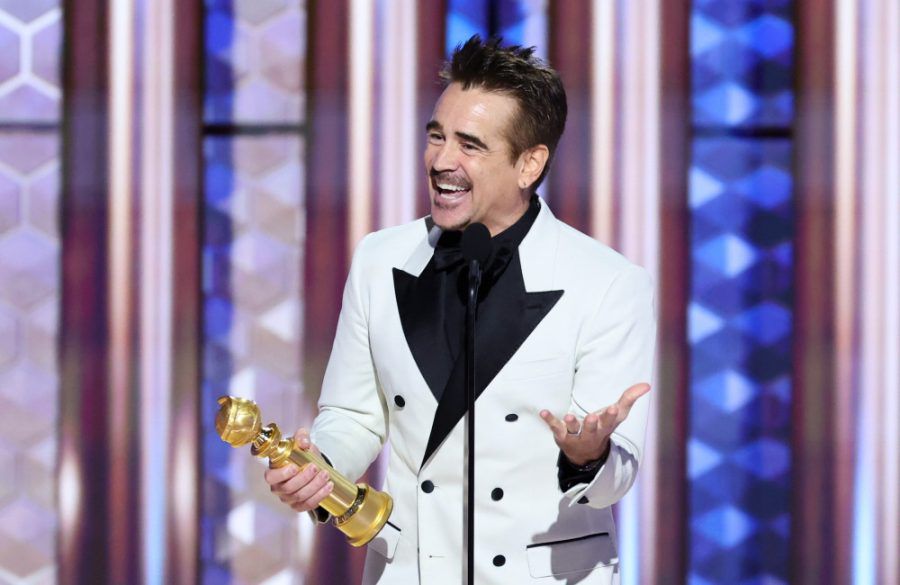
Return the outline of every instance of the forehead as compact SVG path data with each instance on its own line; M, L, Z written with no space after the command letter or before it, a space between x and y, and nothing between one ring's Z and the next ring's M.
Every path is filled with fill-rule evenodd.
M509 96L472 87L464 90L459 83L452 83L443 92L436 105L431 119L441 124L445 132L461 132L476 135L486 140L500 137L517 110L517 101Z

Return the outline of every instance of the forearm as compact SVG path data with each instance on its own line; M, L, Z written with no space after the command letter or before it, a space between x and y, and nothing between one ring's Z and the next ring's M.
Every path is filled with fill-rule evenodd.
M362 423L358 413L344 412L335 407L324 407L316 418L311 430L311 440L328 458L331 465L350 480L355 481L362 476L378 455L383 445L385 435L377 430L384 427L383 421L373 427Z

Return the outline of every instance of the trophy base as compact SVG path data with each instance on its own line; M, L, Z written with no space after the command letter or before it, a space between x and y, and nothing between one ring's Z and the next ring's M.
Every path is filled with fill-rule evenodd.
M364 484L357 484L359 488L358 508L348 516L335 519L334 525L347 536L351 545L355 547L363 546L372 540L379 533L390 516L393 506L393 500L387 493L372 489Z

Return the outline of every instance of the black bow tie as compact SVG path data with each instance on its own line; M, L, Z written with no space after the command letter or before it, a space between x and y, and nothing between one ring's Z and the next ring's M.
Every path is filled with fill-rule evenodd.
M461 248L462 231L449 231L442 234L435 247L433 259L435 270L439 272L449 272L466 263ZM496 239L492 239L492 249L491 254L483 267L483 282L492 283L503 273L514 253L516 248L514 243L502 241L502 237L500 242Z
M447 231L442 234L435 247L434 254L434 266L437 271L449 271L461 264L465 261L461 248L462 232L456 231Z
M528 232L539 214L540 204L537 196L532 196L528 209L522 217L513 225L491 239L491 253L483 268L483 283L494 283L505 270L522 240ZM461 249L462 231L444 231L436 244L433 257L433 266L436 272L449 272L466 263Z

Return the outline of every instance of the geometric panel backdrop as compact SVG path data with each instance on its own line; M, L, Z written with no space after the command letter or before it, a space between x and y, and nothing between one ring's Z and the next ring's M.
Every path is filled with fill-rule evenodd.
M541 0L448 0L447 5L445 43L445 53L449 57L455 48L473 35L478 34L484 39L493 36L501 36L505 45L535 46L537 55L545 59L547 48L547 3Z
M691 212L691 281L688 311L688 340L691 348L688 456L690 556L688 570L689 583L787 583L789 566L791 446L790 442L793 267L792 92L793 29L790 2L783 0L697 0L693 5L691 29L692 91L694 135L689 180L689 205Z
M303 117L304 105L305 38L306 24L305 2L301 0L206 0L206 32L205 65L206 77L205 122L238 125L299 123Z
M545 59L547 48L547 3L541 0L447 0L445 39L445 55L450 56L455 48L476 33L485 39L491 36L501 36L505 45L535 46L537 55Z
M445 50L447 56L451 55L454 49L474 34L479 34L483 39L489 37L494 31L490 31L490 2L486 0L448 0L447 4Z
M60 87L59 82L61 14L59 2L4 1L0 6L0 397L3 405L0 409L0 583L54 583L56 576L55 546L56 538L55 479L58 384L56 340L59 305L59 232L58 228Z
M204 264L204 291L205 321L203 405L204 427L204 470L202 548L205 583L220 583L229 573L236 583L260 583L276 575L293 574L291 564L298 546L297 525L309 524L305 515L296 515L271 496L262 476L264 468L245 448L236 450L222 442L215 430L211 414L216 412L215 398L226 393L256 400L267 421L275 421L287 432L301 424L298 414L307 408L301 391L301 286L304 221L302 199L300 138L276 136L272 137L211 137L206 139L206 186Z
M794 29L792 21L792 2L788 0L694 0L692 12L690 49L692 61L691 71L693 118L695 126L708 126L722 128L789 128L793 120L793 69Z
M778 582L786 582L789 546L790 462L792 239L791 208L790 143L782 139L753 140L730 138L695 139L691 183L692 225L692 278L689 311L689 337L692 349L691 361L690 438L688 444L692 554L691 565L694 582L733 583L766 575Z
M692 0L690 10L689 73L673 87L689 85L690 143L678 172L687 175L688 265L673 269L685 275L689 366L686 401L679 396L674 419L685 415L686 489L651 474L660 492L685 493L688 514L661 508L658 524L643 516L656 507L641 501L641 529L668 536L667 528L684 521L685 578L690 583L788 583L788 555L822 525L821 570L845 562L852 540L854 581L897 583L896 353L897 0L826 0L813 8L790 0ZM318 529L271 498L262 478L263 465L246 451L227 448L212 428L215 397L228 392L256 399L267 418L287 430L309 424L318 388L302 386L317 368L309 354L322 309L308 299L340 294L332 280L323 286L321 257L344 256L345 193L320 181L317 172L329 166L343 172L348 127L318 110L324 102L346 112L343 25L377 12L371 76L373 146L386 144L379 125L390 119L381 101L391 83L405 90L405 60L399 75L385 75L383 58L404 43L386 42L384 15L403 14L413 3L393 1L203 0L202 372L201 581L271 585L323 581L313 576L337 551ZM57 346L60 314L61 0L0 0L0 584L52 583L67 576L56 564L58 536L56 448L61 421ZM569 139L583 151L547 200L559 215L631 253L627 219L639 191L630 175L655 176L655 163L628 155L637 134L656 137L656 126L631 123L641 117L632 96L656 97L625 47L642 45L630 13L655 32L656 21L643 9L655 0L448 0L416 4L419 49L443 26L439 44L449 51L474 32L550 50L570 89ZM823 377L852 367L823 395L801 375L792 373L791 346L814 342ZM623 583L652 582L651 574L632 572L637 518L621 506L619 520ZM857 490L854 499L815 494L816 513L789 507L809 492L810 478L834 478ZM142 0L98 3L135 9L136 60L159 31L142 20L156 3ZM391 194L378 175L391 167L372 151L373 210L389 208ZM820 193L809 186L808 149L827 151ZM838 332L823 340L800 328L814 315ZM842 400L862 400L842 427L829 418ZM131 88L137 113L159 80ZM132 566L154 583L153 569L131 554L115 563ZM308 16L340 14L333 28L308 25ZM681 215L682 183L662 185ZM154 165L138 144L134 178ZM810 105L822 108L826 122L809 133ZM826 458L806 460L808 447L837 446ZM818 274L808 252L831 244ZM175 59L188 68L196 63L189 50L176 47ZM307 143L308 131L337 126L332 135ZM131 525L99 514L94 527ZM819 9L827 30L812 30L810 14ZM320 53L307 68L307 32ZM809 224L826 215L821 243ZM429 84L420 54L415 83ZM614 35L597 26L597 14L608 16ZM141 526L131 536L139 540L160 527ZM819 194L837 209L812 209ZM792 558L796 577L810 557ZM78 92L85 70L67 78ZM333 138L327 158L321 154L323 138ZM317 98L307 121L307 91ZM828 408L820 421L807 405ZM681 53L681 42L665 45L664 52ZM597 230L597 209L611 224ZM83 59L77 35L66 36ZM144 395L113 393L119 402ZM307 151L319 165L303 168ZM89 437L78 437L83 448L95 446ZM587 125L608 105L599 125ZM828 574L830 582L845 582L843 574ZM101 169L108 153L94 155Z
M216 398L226 393L253 399L259 404L266 421L277 422L286 433L310 421L303 415L312 411L312 403L301 387L302 373L303 258L305 223L302 115L304 98L302 74L305 70L306 8L301 0L210 0L206 1L205 94L205 185L203 262L204 349L203 360L203 484L201 510L201 567L203 583L301 583L308 564L314 529L305 515L296 515L271 495L263 479L264 466L245 448L236 451L221 441L213 425Z

